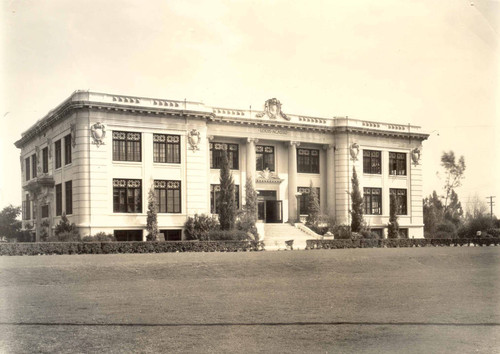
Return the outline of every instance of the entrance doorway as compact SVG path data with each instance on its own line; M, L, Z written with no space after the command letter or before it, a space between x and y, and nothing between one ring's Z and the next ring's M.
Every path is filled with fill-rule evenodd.
M282 200L276 200L276 191L262 190L258 192L258 220L268 223L282 223L283 221Z

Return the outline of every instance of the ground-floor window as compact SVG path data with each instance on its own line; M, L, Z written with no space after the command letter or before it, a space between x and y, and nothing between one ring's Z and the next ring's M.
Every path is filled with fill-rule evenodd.
M114 235L117 241L143 241L143 234L142 230L114 230Z
M210 209L212 214L218 214L218 212L219 208L217 204L219 195L220 193L220 185L218 184L211 184L210 187ZM239 209L239 185L235 185L234 187L235 193L235 200L236 208Z
M160 234L161 232L164 236L164 240L167 241L181 241L182 239L182 230L178 229L173 229L175 230L160 230Z
M394 196L394 200L396 204L396 214L399 215L407 215L407 190L405 189L390 189L390 194L391 198L390 202L393 203L393 199L392 196Z
M158 204L158 213L181 213L181 181L159 180L155 180L154 184L156 200Z
M42 205L41 208L41 216L42 218L46 218L49 217L49 207L46 203L46 205Z
M377 234L378 238L382 239L383 237L383 229L381 228L373 228L369 231L371 231L371 233Z
M113 212L130 213L142 213L142 189L141 180L129 179L113 179Z
M382 192L381 188L364 188L364 195L365 215L382 215L382 195L381 197Z
M400 228L399 231L398 236L399 234L399 238L409 238L408 233L409 229L407 228Z

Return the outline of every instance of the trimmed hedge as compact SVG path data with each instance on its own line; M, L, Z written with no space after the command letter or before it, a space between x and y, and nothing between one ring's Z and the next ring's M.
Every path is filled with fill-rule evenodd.
M378 248L417 247L457 246L488 246L492 245L496 246L500 244L500 238L472 238L468 239L369 239L347 240L342 239L328 240L312 239L306 241L307 245L306 246L307 249L334 249L357 248Z
M5 255L15 256L18 255L47 255L70 254L106 254L129 253L158 253L181 252L228 252L251 251L259 251L264 249L263 241L182 241L150 242L134 241L132 242L53 242L31 243L6 243L0 244L0 256Z

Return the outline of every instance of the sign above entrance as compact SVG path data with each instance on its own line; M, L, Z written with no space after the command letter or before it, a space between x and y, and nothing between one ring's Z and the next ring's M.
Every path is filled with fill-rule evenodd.
M259 113L256 116L259 118L266 116L271 119L276 119L280 117L288 121L291 119L285 114L281 111L281 104L279 100L275 98L271 98L273 99L269 99L265 102L264 111L265 112Z

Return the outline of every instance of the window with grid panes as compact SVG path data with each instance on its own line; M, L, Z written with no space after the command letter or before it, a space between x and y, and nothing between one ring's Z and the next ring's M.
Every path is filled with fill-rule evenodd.
M407 215L407 190L405 189L390 189L390 196L394 195L395 196L396 206L396 214L399 215ZM392 197L391 199L391 204L392 202Z
M297 172L302 173L319 173L319 150L315 149L311 149L297 148Z
M142 213L142 181L138 179L113 179L113 211L117 213Z
M363 150L363 171L364 173L373 174L381 174L381 151L367 150Z
M382 195L381 188L364 188L364 197L365 215L382 215Z
M124 161L141 162L141 133L133 132L113 131L113 161Z
M59 140L54 143L55 151L55 169L57 169L61 167L62 163L62 157L61 144L61 140Z
M42 151L42 169L43 173L48 173L48 147L45 147Z
M218 205L217 205L220 192L220 185L218 184L211 184L210 187L210 209L212 214L218 214L219 209ZM235 185L234 187L235 195L235 200L236 208L239 209L239 185Z
M64 147L65 165L66 165L70 164L72 161L72 153L71 138L71 134L70 134L64 137Z
M37 161L36 154L34 154L31 156L32 172L32 178L38 177L37 176Z
M214 142L209 144L210 148L210 168L215 169L219 169L221 166L223 151L226 151L230 169L237 170L239 169L239 144L224 143Z
M301 194L299 198L299 211L301 215L309 214L309 196L311 191L311 187L298 187L297 190ZM318 203L320 204L320 188L318 187L313 187L316 191L318 199Z
M257 145L255 149L256 149L256 171L262 171L267 168L271 171L275 171L275 153L274 146L267 146Z
M180 163L180 135L175 135L153 134L153 152L154 162L161 163Z
M154 185L156 200L158 204L158 213L181 213L181 181L161 180L155 180Z
M389 174L392 175L405 175L407 174L406 167L406 154L404 153L389 152Z

